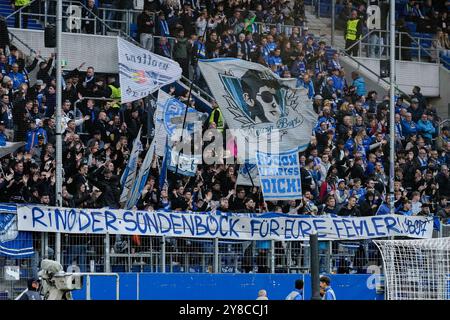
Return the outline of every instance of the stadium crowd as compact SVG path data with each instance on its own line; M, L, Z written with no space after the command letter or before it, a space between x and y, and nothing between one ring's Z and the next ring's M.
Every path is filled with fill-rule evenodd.
M238 165L199 165L196 176L192 178L169 172L169 189L159 189L159 167L155 158L149 178L137 205L139 209L254 212L272 211L293 214L335 214L343 216L365 216L389 213L387 191L389 164L389 144L388 97L378 97L376 91L367 92L363 78L356 72L352 72L352 82L348 84L337 53L327 54L327 44L301 32L301 28L293 27L290 36L278 33L276 25L262 36L254 32L251 21L282 21L290 18L300 25L305 20L303 1L296 1L293 8L288 7L286 1L243 1L235 0L216 3L183 2L182 15L177 15L176 2L166 0L160 8L157 1L148 2L140 18L140 35L150 31L145 27L156 25L155 35L176 37L172 57L187 71L190 62L195 68L195 53L204 58L228 56L255 61L267 66L282 77L296 77L299 85L308 88L318 119L309 147L300 154L303 200L264 203L259 187L236 186ZM84 73L78 69L64 72L63 103L63 163L64 169L63 206L119 208L120 178L129 156L132 144L142 124L144 145L148 147L147 132L147 106L144 100L122 105L117 101L101 101L89 99L76 103L82 97L117 97L118 84L114 75L96 75L94 67L88 67ZM7 141L26 141L26 145L14 153L1 159L0 202L55 204L55 110L56 100L53 55L47 59L37 55L29 66L26 57L13 46L9 46L10 55L0 54L0 145ZM434 107L422 95L416 86L411 95L396 99L396 125L395 205L397 213L408 215L436 215L446 221L450 216L449 162L450 156L449 127L444 127L438 136L439 118ZM167 42L163 39L155 42L157 52L164 55ZM158 20L148 25L148 12L159 9ZM220 113L205 122L205 128L219 124ZM187 92L168 91L186 102ZM37 67L37 80L31 83L28 74ZM139 160L141 164L145 150Z

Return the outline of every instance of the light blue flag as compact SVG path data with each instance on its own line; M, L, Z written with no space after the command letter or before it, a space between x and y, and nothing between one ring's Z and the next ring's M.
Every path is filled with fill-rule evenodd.
M142 191L145 185L146 184L154 154L155 154L155 138L151 144L144 159L137 178L134 182L130 194L127 201L125 205L125 209L132 209L136 205L138 201Z
M34 255L33 240L32 232L26 231L18 231L17 222L17 210L16 205L0 204L0 256L5 256L13 258L26 258Z
M121 177L120 181L122 188L122 192L120 198L120 203L124 203L127 199L130 193L133 183L136 179L137 167L137 162L139 154L143 149L141 139L141 134L142 126L137 136L133 143L132 149L128 163Z

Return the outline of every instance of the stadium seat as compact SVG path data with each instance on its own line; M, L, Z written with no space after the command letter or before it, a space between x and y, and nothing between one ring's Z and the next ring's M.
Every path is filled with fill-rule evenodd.
M131 272L141 272L141 266L139 265L133 265L131 268Z
M126 272L126 269L124 265L114 265L112 266L111 267L111 271L114 272Z
M417 27L415 23L413 22L406 22L406 26L411 33L414 32L416 32Z
M345 5L336 4L336 9L335 7L336 15L339 15L342 10L343 10L344 6Z
M9 295L8 291L0 291L0 300L7 300L9 299Z
M331 17L331 5L322 3L320 3L320 17Z
M169 272L177 273L184 272L184 268L182 269L183 268L179 265L176 265L172 266L171 272L170 270Z
M150 265L144 265L143 268L143 270L141 271L146 272L152 272L152 266Z
M130 25L130 35L133 39L137 39L138 29L137 24L133 24L135 23L131 24Z

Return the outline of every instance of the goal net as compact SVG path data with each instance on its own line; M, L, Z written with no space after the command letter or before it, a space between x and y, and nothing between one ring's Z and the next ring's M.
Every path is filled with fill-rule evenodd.
M441 238L417 240L378 240L374 241L381 252L385 277L386 300L450 300L450 237L447 238Z

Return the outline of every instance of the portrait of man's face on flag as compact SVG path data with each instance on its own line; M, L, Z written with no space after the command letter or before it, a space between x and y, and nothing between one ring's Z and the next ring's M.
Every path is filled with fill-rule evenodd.
M239 79L232 77L222 75L222 79L228 92L235 102L239 104L239 107L252 122L256 124L265 123L276 123L284 113L284 98L283 88L273 75L268 73L250 69Z

